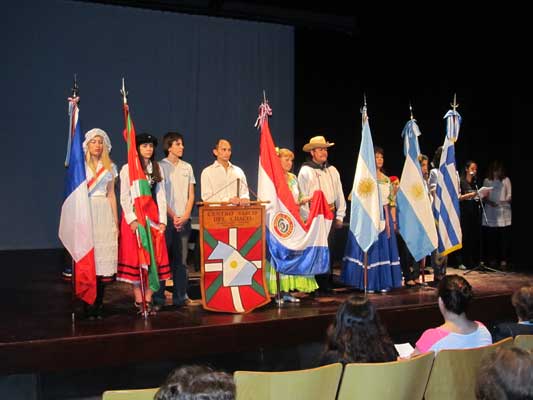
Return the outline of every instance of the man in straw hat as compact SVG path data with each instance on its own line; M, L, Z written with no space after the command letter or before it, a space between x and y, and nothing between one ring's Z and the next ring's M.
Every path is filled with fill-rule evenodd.
M341 229L346 212L346 205L339 173L337 169L333 166L328 164L328 148L335 144L325 140L324 136L316 136L303 146L303 151L310 153L311 160L304 163L301 168L298 175L298 181L302 195L312 197L315 190L322 190L335 216L333 227ZM320 292L330 292L332 288L331 279L331 272L316 277ZM329 236L328 241L330 249L332 248L333 228ZM307 213L309 208L303 207L303 214Z

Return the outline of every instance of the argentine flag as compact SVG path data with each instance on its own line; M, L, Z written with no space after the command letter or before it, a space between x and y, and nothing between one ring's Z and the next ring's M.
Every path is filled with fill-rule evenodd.
M418 261L433 251L437 247L438 241L434 218L432 213L430 197L422 173L418 157L420 155L418 137L421 133L415 120L411 119L405 126L403 130L405 162L400 180L400 185L397 197L397 210L400 233L414 259Z
M299 207L294 200L286 179L279 157L276 153L268 122L268 115L272 114L267 102L261 104L258 122L261 129L259 166L258 171L258 199L269 202L266 207L267 244L273 266L278 272L289 275L313 275L326 273L329 269L329 251L327 238L331 227L333 216L322 191L316 191L312 199L308 220L304 223L299 213Z
M93 235L91 213L85 169L85 161L82 147L81 130L79 118L79 110L77 104L78 98L70 99L69 108L71 140L71 146L68 155L68 164L65 182L65 196L61 211L59 230L59 238L70 254L75 263L75 295L87 303L93 304L96 297L96 278Z
M353 185L352 192L350 223L350 231L354 236L361 249L366 252L378 238L379 232L384 229L381 223L383 219L383 211L377 178L374 149L369 124L366 106L364 106L362 116L362 136Z
M461 117L457 111L453 110L449 110L444 117L446 120L446 134L438 170L436 192L434 200L434 217L437 222L438 242L438 251L441 256L446 255L462 247L462 233L460 225L459 196L459 181L456 168L454 145L458 137L461 121Z

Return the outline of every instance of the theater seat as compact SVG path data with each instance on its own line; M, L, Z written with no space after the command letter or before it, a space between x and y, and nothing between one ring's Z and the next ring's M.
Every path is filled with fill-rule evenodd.
M121 390L111 390L103 392L102 400L153 400L155 394L159 388L149 388L147 389L143 389Z
M352 363L346 364L339 391L338 400L367 399L410 400L422 400L425 388L434 359L434 352L428 352L407 360L379 363Z
M533 334L529 335L517 335L514 339L514 345L523 349L528 350L533 350Z
M481 359L487 354L493 351L499 347L509 347L513 345L513 338L506 338L496 343L482 347L467 349L441 350L437 355L429 378L427 387L424 396L425 400L475 400L475 385L477 373L480 365Z
M340 380L342 372L342 364L337 363L315 368L295 371L279 372L269 372L235 371L234 378L236 386L236 400L334 400Z

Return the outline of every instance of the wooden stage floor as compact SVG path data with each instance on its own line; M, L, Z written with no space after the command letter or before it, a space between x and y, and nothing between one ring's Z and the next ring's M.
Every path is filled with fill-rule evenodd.
M105 299L107 314L103 320L71 320L71 286L60 279L62 256L56 251L33 252L0 252L0 263L3 267L4 277L1 282L2 326L0 335L0 375L35 373L120 366L144 362L174 362L203 360L223 354L238 360L239 356L251 351L274 349L323 342L326 329L333 318L339 303L355 291L344 288L336 289L336 293L328 298L302 297L299 304L287 304L280 308L273 303L246 315L223 314L206 311L200 306L192 306L171 310L164 310L146 320L135 315L129 285L114 283L108 286ZM426 288L401 288L386 294L368 294L369 298L377 305L381 316L395 342L413 340L425 329L442 323L437 306L435 289ZM466 276L475 289L475 298L468 315L489 325L495 322L515 318L509 297L515 289L526 284L533 284L533 275L524 271L505 273L472 272ZM448 273L465 273L451 268ZM81 314L80 303L74 307ZM429 282L433 275L425 275Z

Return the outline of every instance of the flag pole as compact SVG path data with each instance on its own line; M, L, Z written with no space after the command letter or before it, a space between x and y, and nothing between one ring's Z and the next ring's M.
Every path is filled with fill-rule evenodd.
M364 291L366 297L367 292L368 274L368 252L365 251L364 254L364 258L363 262L364 266Z
M141 264L139 261L139 270L140 288L142 300L141 302L142 308L142 315L146 320L148 316L148 313L145 294L146 290L145 285L144 272ZM122 78L122 87L120 91L122 95L123 99L124 112L125 122L126 129L128 129L128 116L129 112L128 109L127 98L128 92L126 91L124 78ZM141 249L142 247L139 235L138 228L135 233L137 240L138 249ZM130 191L131 189L131 180L130 182Z
M65 162L65 168L69 168L70 157L72 138L74 133L75 125L74 116L75 118L75 112L79 102L79 88L77 82L77 77L74 73L73 82L73 86L71 89L71 98L69 98L69 131L67 149L66 157ZM75 262L73 257L71 256L71 303L71 321L74 325L76 318L75 310L76 292L76 287L75 283L76 275L76 267Z
M422 285L425 286L426 286L425 277L425 273L426 257L425 257L420 260L415 260L415 261L420 263L420 271L422 278ZM409 102L410 120L413 121L414 121L414 117L412 104L410 100ZM424 176L423 179L425 179Z
M73 123L73 108L71 105L70 99L74 100L79 97L79 89L77 83L77 76L74 72L73 83L73 87L71 88L72 92L71 96L69 99L69 130L68 134L67 145L66 156L64 164L66 168L69 166L70 156L71 149L72 137L74 133L74 129L75 127Z

